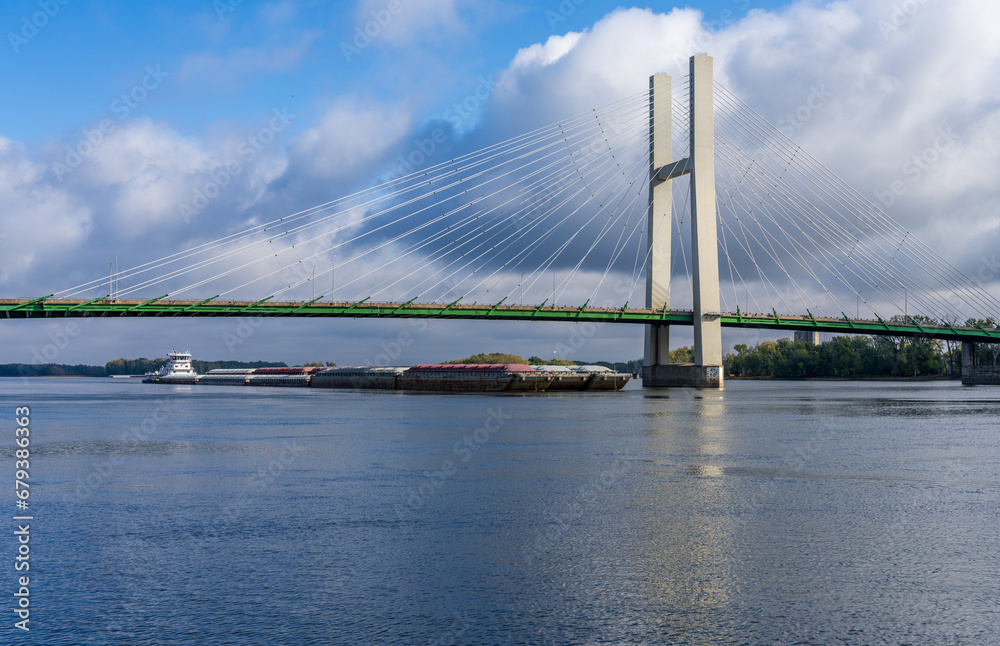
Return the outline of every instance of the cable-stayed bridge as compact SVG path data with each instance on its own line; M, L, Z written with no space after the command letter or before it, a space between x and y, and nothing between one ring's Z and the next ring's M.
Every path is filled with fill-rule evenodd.
M1000 343L1000 302L840 179L712 78L712 58L700 55L691 58L691 74L677 82L662 74L651 77L649 90L315 207L242 228L214 239L193 241L175 254L137 264L43 297L0 300L0 318L103 317L407 317L645 324L645 385L722 385L722 326L946 339L963 343L963 354L975 355L974 343ZM668 364L669 326L695 327L695 366ZM409 161L420 166L424 154L414 148Z

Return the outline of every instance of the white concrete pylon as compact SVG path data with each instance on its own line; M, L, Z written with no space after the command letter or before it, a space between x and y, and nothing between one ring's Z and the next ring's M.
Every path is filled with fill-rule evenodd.
M694 322L695 364L702 366L722 366L722 358L718 248L718 221L716 207L714 148L714 99L713 60L709 55L701 54L690 59L691 172L692 272L694 291Z
M712 57L702 54L690 58L690 154L687 159L672 161L672 145L670 79L664 75L654 75L650 80L650 203L647 244L648 259L646 307L655 310L669 308L671 200L671 183L674 178L689 174L692 235L693 322L694 330L694 364L669 364L668 327L647 325L643 386L676 386L723 387L718 248L718 221L716 205L714 152L714 86Z
M672 180L662 180L655 177L660 168L672 162L672 78L664 74L657 74L650 77L649 137L650 159L649 206L647 222L647 237L646 308L661 311L670 305L670 274L672 219ZM669 363L669 325L647 325L645 332L645 344L644 365L649 366Z

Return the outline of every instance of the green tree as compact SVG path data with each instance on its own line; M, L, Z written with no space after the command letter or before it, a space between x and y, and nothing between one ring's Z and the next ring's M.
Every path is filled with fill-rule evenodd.
M724 362L727 374L732 377L768 377L796 379L826 377L850 378L917 376L934 376L943 374L946 364L945 348L942 342L933 339L898 337L837 336L818 346L784 339L763 342L753 347L742 344L735 345L732 352L726 355Z
M694 348L690 346L685 346L669 352L669 359L671 363L694 363Z
M452 360L441 362L444 364L466 364L470 363L485 364L522 364L526 363L524 358L518 355L496 352L491 353L478 353L464 359Z
M133 359L121 358L107 362L105 369L106 375L140 375L157 370L169 361L165 358L149 359L145 358ZM211 370L225 368L288 367L285 362L268 362L212 361L192 360L192 367L198 374L205 374Z

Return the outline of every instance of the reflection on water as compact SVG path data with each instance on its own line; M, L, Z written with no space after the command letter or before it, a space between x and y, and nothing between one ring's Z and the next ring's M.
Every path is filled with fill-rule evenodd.
M732 506L733 494L723 476L724 457L730 445L731 420L727 419L724 396L704 393L690 398L678 396L671 415L661 417L645 430L649 439L648 454L671 457L673 472L662 471L651 478L649 486L638 493L637 500L643 510L643 528L637 564L644 576L643 598L648 610L647 632L692 644L712 643L730 633L727 625L730 619L727 609L735 586L734 573L737 548L732 520L724 511Z
M535 397L419 395L279 389L160 387L112 380L0 381L2 406L32 405L33 434L32 494L39 532L32 549L34 644L563 644L611 643L756 644L989 643L998 630L995 573L1000 570L1000 461L997 390L947 384L730 382L725 391L651 391ZM0 558L12 561L11 543L1 543ZM482 431L490 418L503 421L493 432Z

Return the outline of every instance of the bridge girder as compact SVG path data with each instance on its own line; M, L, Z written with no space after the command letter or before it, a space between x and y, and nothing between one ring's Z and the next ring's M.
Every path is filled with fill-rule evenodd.
M234 318L251 316L295 318L419 318L461 320L502 320L659 325L694 325L694 312L684 310L584 307L543 307L515 305L462 304L372 303L367 300L341 303L252 301L220 301L212 299L201 301L155 299L151 300L108 300L46 299L0 299L0 319L83 318L155 318L159 317ZM1000 331L983 328L849 319L769 314L747 314L738 312L710 314L723 327L765 329L783 331L804 330L843 334L930 338L963 342L1000 343Z

